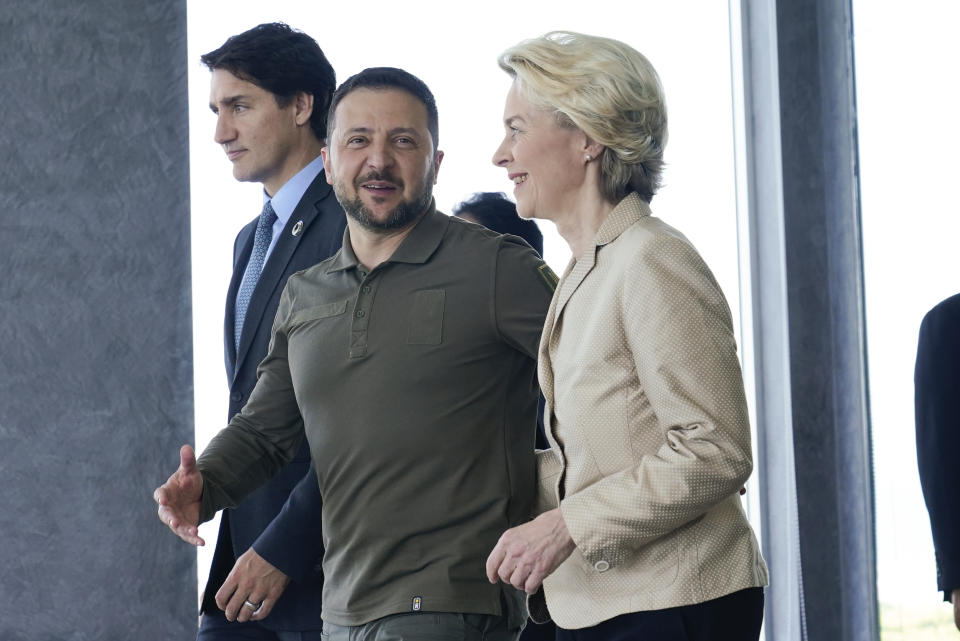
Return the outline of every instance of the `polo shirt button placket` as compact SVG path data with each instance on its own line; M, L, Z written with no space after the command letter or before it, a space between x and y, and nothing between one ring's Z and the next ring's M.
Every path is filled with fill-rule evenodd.
M352 324L350 358L359 358L366 356L367 346L367 338L366 333L367 329L366 312L366 308L370 307L370 297L373 287L365 282L368 276L368 272L358 269L358 273L361 278L361 284L357 298L355 310L353 314L354 320Z

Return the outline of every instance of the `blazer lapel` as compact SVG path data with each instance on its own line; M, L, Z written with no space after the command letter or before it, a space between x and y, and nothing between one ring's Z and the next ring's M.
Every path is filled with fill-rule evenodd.
M578 260L572 260L561 280L551 305L549 320L549 332L546 326L541 341L545 343L548 349L554 349L555 343L556 330L562 323L562 317L565 306L595 265L596 253L597 249L595 245L592 250Z
M580 285L593 268L595 264L596 247L591 251L576 261L558 289L556 319L561 317L565 306Z
M552 362L557 337L556 330L560 324L563 308L595 264L593 252L579 261L572 258L564 272L547 313L538 353L538 378L545 401L544 424L546 436L551 447L557 452L561 452L556 439L553 422L554 392L554 382Z
M594 239L592 249L581 258L569 265L558 287L555 299L557 304L552 326L549 333L550 346L552 346L554 331L561 323L564 307L595 266L598 252L601 247L615 240L628 228L641 218L650 214L649 206L634 192L621 200L601 225ZM548 335L545 330L544 335Z
M558 299L556 294L552 300L547 313L538 351L538 381L545 400L544 415L544 422L545 434L552 449L559 450L553 430L554 381L552 363L552 358L550 352L550 337L553 331Z
M642 217L651 214L648 205L641 200L637 194L631 193L618 204L601 226L594 240L593 248L578 260L571 259L561 279L547 314L539 348L538 376L545 401L545 431L551 446L561 452L556 439L553 422L554 392L554 382L552 362L559 339L559 330L563 320L563 311L575 292L594 268L600 247L618 238L625 230Z
M329 192L330 188L322 171L307 190L290 217L275 245L265 265L252 295L244 321L244 325L241 335L234 374L239 370L260 325L264 322L273 323L273 318L265 319L264 314L267 304L277 288L282 286L287 267L296 249L307 230L317 217L319 212L319 203ZM294 236L293 229L299 226L298 233Z

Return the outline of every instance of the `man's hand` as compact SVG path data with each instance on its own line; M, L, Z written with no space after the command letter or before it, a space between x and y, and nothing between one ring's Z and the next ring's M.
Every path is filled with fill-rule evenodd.
M486 568L488 580L494 584L499 579L532 595L538 590L544 578L553 572L576 548L563 519L561 511L557 508L544 513L529 523L509 529L500 538L497 544L487 559Z
M957 588L952 591L951 596L952 603L953 605L955 626L960 630L960 588Z
M153 496L158 505L158 517L181 539L196 546L201 546L206 543L198 535L199 517L203 484L203 479L196 465L196 460L193 449L187 444L180 448L180 467L162 486L156 489Z
M261 620L267 617L289 582L289 577L260 556L254 549L250 548L238 558L233 568L215 597L217 605L223 610L228 620L242 622L250 620Z

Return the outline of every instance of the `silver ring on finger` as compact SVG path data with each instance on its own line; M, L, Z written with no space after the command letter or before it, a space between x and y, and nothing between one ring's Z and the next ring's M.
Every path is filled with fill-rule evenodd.
M245 600L243 605L248 608L252 611L255 612L260 609L262 605L262 601L259 603L253 603L249 600Z

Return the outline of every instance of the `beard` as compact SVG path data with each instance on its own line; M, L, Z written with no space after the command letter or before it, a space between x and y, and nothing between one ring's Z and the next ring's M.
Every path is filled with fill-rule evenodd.
M377 232L385 232L403 229L409 226L423 214L432 200L432 182L433 170L425 174L423 182L411 201L404 200L399 203L381 219L376 218L359 196L359 185L367 181L374 180L390 182L400 190L404 187L403 182L389 172L371 172L354 181L353 198L348 194L346 187L341 181L335 181L334 192L345 213L366 229Z

